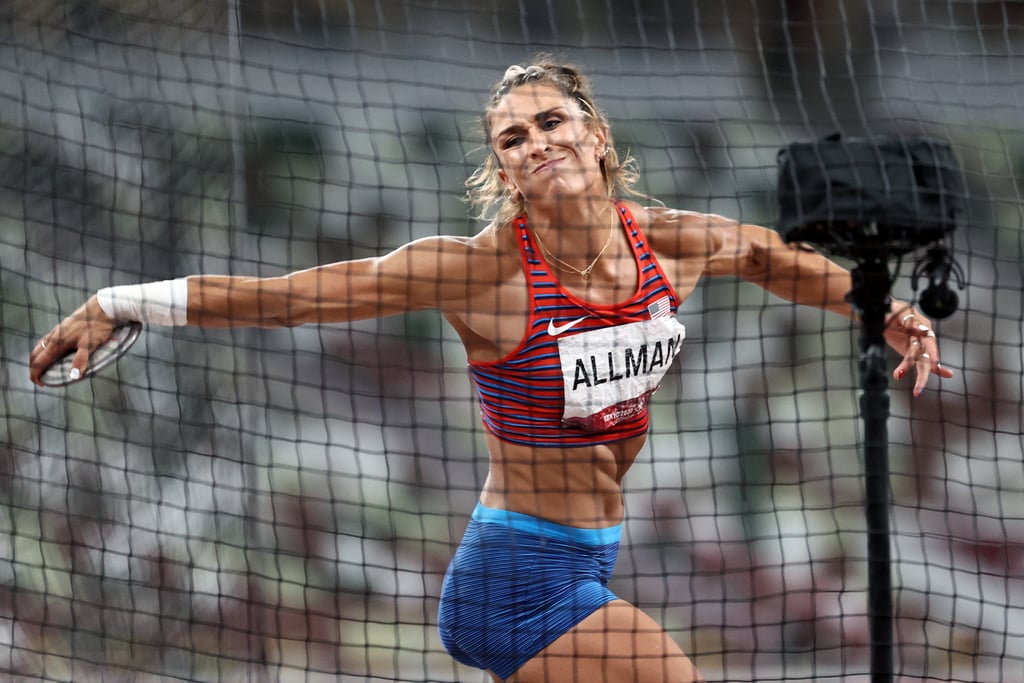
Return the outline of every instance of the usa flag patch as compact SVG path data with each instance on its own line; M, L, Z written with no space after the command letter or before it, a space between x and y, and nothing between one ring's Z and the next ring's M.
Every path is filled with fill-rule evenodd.
M648 306L647 309L650 315L651 319L656 319L671 314L671 301L669 296L664 296Z

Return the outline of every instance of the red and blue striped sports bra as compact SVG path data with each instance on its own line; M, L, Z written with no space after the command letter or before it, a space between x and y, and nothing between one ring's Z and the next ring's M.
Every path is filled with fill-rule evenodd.
M608 306L589 303L564 290L536 249L524 214L514 220L532 308L524 338L516 349L498 361L469 363L481 404L483 424L501 440L541 447L573 447L607 443L644 434L649 426L648 402L680 349L686 328L674 318L680 301L626 205L616 201L619 218L631 244L640 277L637 291L627 301Z

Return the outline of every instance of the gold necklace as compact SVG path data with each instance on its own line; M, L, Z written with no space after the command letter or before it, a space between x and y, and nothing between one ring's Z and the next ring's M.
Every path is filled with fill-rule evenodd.
M591 263L585 269L581 270L554 255L542 242L538 233L534 230L534 236L538 245L545 256L554 262L561 270L579 275L585 280L589 280L591 276L593 269L609 247L612 241L614 234L614 230L616 221L610 221L608 236L603 246Z

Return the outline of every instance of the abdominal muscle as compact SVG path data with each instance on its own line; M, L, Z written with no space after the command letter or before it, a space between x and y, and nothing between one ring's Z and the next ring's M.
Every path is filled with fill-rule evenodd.
M487 432L486 439L491 457L489 473L480 497L481 503L488 507L520 512L560 524L582 528L602 528L619 524L623 518L622 479L644 444L647 437L639 436L611 443L581 448L541 448L508 443Z

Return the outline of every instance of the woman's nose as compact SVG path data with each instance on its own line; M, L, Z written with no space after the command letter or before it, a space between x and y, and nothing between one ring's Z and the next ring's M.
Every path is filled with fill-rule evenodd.
M536 153L547 149L549 145L547 138L543 131L536 128L530 128L527 132L527 142L528 150L532 153Z

